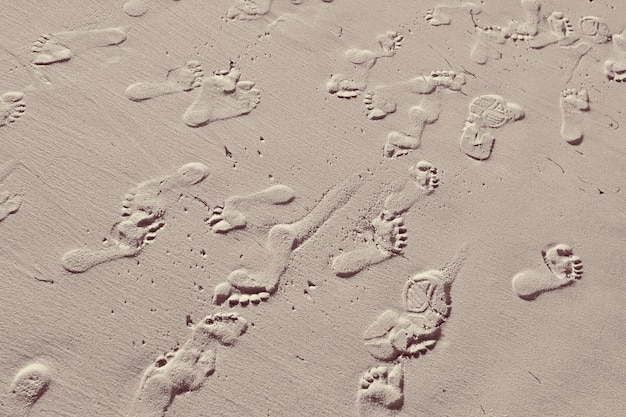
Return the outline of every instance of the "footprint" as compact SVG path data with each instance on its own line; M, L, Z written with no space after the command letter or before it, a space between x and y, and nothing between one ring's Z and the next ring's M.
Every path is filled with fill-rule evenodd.
M349 74L341 73L333 75L327 84L327 91L331 94L335 94L341 98L353 98L358 96L367 86L369 70L373 67L379 58L386 57L392 57L401 46L404 37L396 31L389 31L384 34L377 36L375 40L377 45L374 50L366 49L348 49L345 54L346 59L353 67Z
M372 368L365 372L362 376L359 383L359 388L357 392L356 403L360 417L371 416L394 415L394 412L401 409L403 405L404 399L403 391L404 379L402 364L396 364L390 367L386 366L380 366Z
M460 91L462 87L466 82L465 74L460 74L454 71L440 71L432 71L428 76L420 75L410 80L377 89L371 92L365 93L363 98L366 108L366 115L371 120L379 120L396 111L397 107L397 101L391 97L407 92L415 94L430 94L436 91L438 87L454 91Z
M212 215L208 220L208 224L214 233L226 233L233 230L244 228L248 223L246 212L253 208L257 208L260 206L282 205L290 203L295 197L295 193L290 187L278 184L270 187L262 191L244 196L235 196L228 198L223 206L215 208ZM263 212L260 217L255 223L267 224L272 218L270 213L268 213L267 208L263 207Z
M607 23L599 17L593 16L585 16L580 19L578 24L580 30L583 35L590 39L594 42L598 44L602 44L607 43L612 40L612 35Z
M176 174L162 178L141 183L125 196L120 213L121 218L112 228L112 242L102 249L78 249L70 250L62 256L62 264L65 269L74 273L84 272L97 265L126 257L132 257L138 255L146 245L153 241L157 233L165 224L164 217L168 208L173 204L183 195L187 194L186 189L204 180L209 174L208 167L200 163L190 163L180 167Z
M85 31L58 32L58 33L41 36L38 40L33 43L32 51L36 54L32 62L34 65L46 65L70 60L76 54L92 48L117 45L125 41L127 36L126 32L119 28L108 28Z
M563 81L568 84L572 79L575 71L578 67L582 59L592 48L590 44L586 42L581 42L574 46L561 48L565 53L565 59L563 57L561 66L563 70Z
M397 131L393 131L388 134L387 142L384 147L384 156L388 158L400 157L409 154L411 150L417 149L421 144L421 139L423 131L427 125L435 123L439 118L442 107L437 103L422 101L422 103L409 109L409 117L411 121L412 128L408 134Z
M475 26L475 32L477 38L470 52L470 56L473 61L484 66L489 60L497 60L502 58L502 55L499 51L493 44L504 44L507 37L506 33L499 26L487 27L481 27Z
M481 13L481 8L475 4L470 2L466 2L457 6L439 5L432 9L428 9L424 17L427 23L432 26L449 25L452 21L452 17L448 14L453 10L461 10L470 14L477 15Z
M583 112L589 111L589 100L588 91L584 88L579 89L566 89L561 92L560 103L562 121L560 130L562 138L568 143L575 145L581 142L584 134L583 129Z
M4 220L8 216L18 211L21 206L23 199L22 195L12 194L7 191L0 191L0 221Z
M272 0L236 0L236 3L231 7L229 9L225 18L232 20L255 20L268 13L271 6Z
M470 102L469 109L469 114L464 127L460 142L460 147L461 151L470 157L479 160L484 160L490 157L495 140L495 136L490 131L501 128L508 124L521 119L525 118L525 113L519 104L508 102L501 96L492 94L478 96Z
M291 254L319 230L335 212L344 206L362 185L363 176L359 174L348 178L327 192L313 209L301 219L291 224L279 224L272 227L269 231L265 245L268 261L265 267L259 271L252 271L241 269L233 271L228 277L228 281L218 285L214 291L213 302L219 305L227 301L231 305L252 303L257 305L259 301L266 299L277 290L281 277L287 268ZM251 298L257 294L259 298Z
M0 127L1 127L14 122L24 114L26 106L22 100L24 98L24 94L20 92L8 92L0 96Z
M524 10L525 14L521 21L514 20L510 22L508 26L504 29L506 36L515 41L522 40L531 40L539 31L539 26L541 19L540 11L541 9L541 4L536 0L521 0L521 5Z
M142 16L148 12L149 8L149 0L126 0L123 6L124 12L129 16L133 17L137 17Z
M406 245L407 233L403 219L400 215L408 210L424 196L432 193L439 185L437 170L432 164L426 161L420 161L409 169L410 178L399 192L390 195L385 200L382 213L372 221L372 236L371 243L366 247L353 250L333 258L331 267L336 275L342 277L351 277L366 268L384 261L395 255L401 254Z
M125 90L125 95L129 100L136 101L140 101L174 93L186 91L190 91L200 86L202 82L203 72L200 62L194 60L190 60L183 65L173 69L168 72L165 82L159 83L148 83L138 82L131 85Z
M512 286L515 293L521 298L525 300L533 300L542 293L564 287L572 284L582 277L583 271L583 264L580 258L573 254L573 250L570 246L563 244L550 244L542 250L543 259L550 271L525 270L515 275L512 280Z
M199 127L219 120L223 120L247 114L257 107L261 99L259 90L254 88L254 83L250 81L240 81L241 73L238 69L231 68L230 70L217 72L212 76L203 80L200 92L195 100L183 115L183 122L191 127Z
M178 395L200 389L208 377L214 373L216 364L217 349L222 346L228 347L234 345L238 339L247 330L247 320L234 313L217 313L206 317L198 324L194 326L192 335L181 347L158 357L156 361L146 369L138 390L131 405L128 417L163 417L173 401Z
M568 18L564 16L563 12L555 11L547 19L549 30L540 32L528 41L529 47L536 49L540 49L557 43L561 46L569 46L579 40L578 36L574 31L573 25Z
M605 61L604 66L605 74L609 80L613 80L618 82L622 82L626 81L626 29L619 34L617 34L612 36L613 52L613 56Z
M6 404L9 411L7 416L16 417L27 417L29 414L33 405L44 395L51 383L52 379L52 373L48 367L40 363L33 363L21 369L14 377L10 385L10 396Z

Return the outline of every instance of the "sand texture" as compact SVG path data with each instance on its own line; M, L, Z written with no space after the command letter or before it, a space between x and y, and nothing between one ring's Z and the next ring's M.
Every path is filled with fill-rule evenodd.
M0 43L0 218L2 286L0 293L0 417L309 417L615 417L625 415L626 366L626 6L622 0L384 0L215 0L3 1Z

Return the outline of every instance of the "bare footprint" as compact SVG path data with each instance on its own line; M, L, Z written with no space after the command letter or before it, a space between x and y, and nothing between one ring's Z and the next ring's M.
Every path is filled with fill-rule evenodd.
M562 138L568 143L575 145L580 143L584 135L583 128L583 112L589 111L589 95L585 88L579 89L566 89L561 92L560 103L562 121L560 130Z
M23 199L22 195L13 194L6 191L0 191L0 221L4 220L8 216L18 211L21 206Z
M363 374L360 380L356 399L356 403L360 417L371 416L393 415L395 411L402 409L404 401L403 389L404 379L402 363L390 367L386 366L379 366L370 369Z
M227 281L216 286L213 297L213 302L219 305L227 301L231 306L238 304L246 305L250 303L255 304L266 299L277 290L281 277L287 268L292 253L312 236L327 222L334 213L345 205L362 185L363 181L363 175L359 174L349 177L327 192L312 210L300 220L289 224L277 224L269 230L265 245L268 259L266 265L256 272L245 269L239 269L231 272Z
M142 16L148 12L149 8L149 0L126 0L123 6L124 12L129 16L133 17L137 17Z
M430 163L426 161L421 161L409 168L410 180L406 182L401 190L388 196L385 200L382 213L372 221L372 241L364 247L347 252L333 258L331 266L335 274L340 277L351 277L366 268L382 262L402 253L407 243L408 236L401 214L407 211L424 196L432 193L439 185L439 179L437 175L437 169Z
M34 65L46 65L66 61L71 59L76 54L92 48L117 45L125 41L127 36L126 32L119 28L109 28L86 31L58 32L58 33L41 36L38 40L33 43L32 51L36 54L32 62Z
M427 125L434 123L440 118L441 106L437 103L422 101L422 103L409 109L409 117L411 121L411 129L408 134L397 131L393 131L388 134L387 142L384 147L384 156L388 158L397 158L409 154L411 150L417 149L421 144L421 138L424 130Z
M262 191L248 195L242 196L235 196L228 198L223 206L216 207L208 220L208 224L214 233L226 233L230 231L246 227L248 223L248 215L245 213L253 208L261 206L282 205L290 203L295 197L295 193L290 187L278 184L270 187ZM273 218L267 211L268 207L263 207L263 212L260 219L255 222L265 224Z
M573 25L568 18L564 16L563 12L555 11L546 19L550 30L541 31L527 42L531 48L538 49L558 43L561 46L569 46L576 42L579 38L577 34L574 31Z
M187 110L183 116L184 123L191 127L199 127L215 121L223 120L247 114L257 107L261 99L259 90L254 88L254 83L250 81L240 81L241 74L239 70L232 68L227 71L217 72L212 76L203 80L200 92L195 100Z
M112 241L102 249L76 249L66 252L62 258L62 265L68 272L79 273L84 272L97 265L126 257L132 257L138 255L146 245L154 240L158 231L163 228L165 224L164 217L169 207L183 195L188 193L188 188L203 181L209 174L208 167L200 163L188 163L179 168L176 174L157 179L143 182L133 189L125 196L120 213L121 219L111 228Z
M229 8L226 18L232 20L255 20L268 13L271 6L272 0L236 0L235 4Z
M500 27L496 26L484 27L475 26L476 40L470 52L470 58L475 62L482 65L486 64L490 60L497 60L502 58L500 51L496 48L495 44L499 45L504 44L507 38L506 32Z
M544 261L549 269L549 271L526 270L515 275L512 280L512 286L515 293L521 298L525 300L533 300L542 293L554 290L572 284L582 277L583 271L583 264L580 258L574 255L573 250L570 246L563 244L549 244L542 250L542 254Z
M10 397L6 403L8 410L7 416L14 417L27 417L33 406L44 394L47 390L52 380L52 373L48 367L40 363L33 363L23 368L16 374L11 383L10 388Z
M189 340L180 348L161 356L151 365L145 371L138 390L134 398L127 416L132 417L162 417L177 396L184 393L199 390L203 385L208 377L214 373L216 364L217 348L233 346L240 336L246 332L247 326L247 320L234 313L217 313L206 317L193 328L193 332Z
M428 9L424 17L427 23L433 26L448 25L453 21L449 13L453 10L459 10L476 15L481 13L481 8L475 4L470 2L466 2L457 6L439 5L432 9Z
M125 95L129 100L136 101L140 101L174 93L186 91L190 91L200 86L202 82L203 72L200 62L194 60L190 60L181 66L168 71L165 82L159 83L147 83L139 82L131 84L125 91Z
M0 127L13 123L17 120L24 114L26 106L22 100L24 98L24 94L20 92L8 92L0 96Z

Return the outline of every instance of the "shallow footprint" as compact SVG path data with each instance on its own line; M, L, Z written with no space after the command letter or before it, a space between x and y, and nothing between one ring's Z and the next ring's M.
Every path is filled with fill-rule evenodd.
M583 271L583 264L581 259L577 256L573 254L573 250L570 246L563 244L551 244L542 250L542 254L544 261L549 269L549 271L526 270L515 275L512 280L512 286L515 293L521 298L525 300L533 300L542 293L564 287L572 284L582 277Z
M272 0L236 0L236 3L231 7L229 9L225 18L232 20L253 20L258 19L269 12L271 6Z
M10 399L7 403L9 410L8 416L13 417L25 417L29 415L32 407L42 396L46 391L51 383L52 377L50 369L46 366L40 363L33 363L23 368L16 374L11 383L10 388Z
M474 15L481 14L481 8L474 3L466 2L468 3L463 3L457 6L447 5L440 5L428 10L425 14L424 18L428 24L432 26L449 25L452 21L452 17L448 13L452 10L460 9Z
M562 120L560 132L563 139L568 143L574 145L580 143L584 135L582 121L584 112L589 110L589 98L588 91L584 88L579 89L566 89L561 92L560 104Z
M24 114L26 106L22 100L24 98L24 94L20 92L8 92L0 96L0 127L1 127L14 122Z
M0 194L0 221L4 220L8 216L18 211L21 206L23 199L21 195L13 194L3 190Z
M396 364L392 367L382 366L374 367L365 372L361 377L357 393L356 404L361 417L370 416L393 415L395 411L402 409L404 400L403 389L404 378L402 364Z
M147 13L149 9L149 0L126 0L123 7L124 12L129 16L134 17L138 17L143 15Z
M129 100L136 101L141 101L165 95L186 91L190 91L200 86L202 81L203 74L202 67L199 61L194 60L190 60L183 65L170 70L166 77L166 81L162 83L147 83L139 82L131 84L125 91L125 95Z
M261 101L261 90L254 88L254 82L248 81L239 81L241 74L237 69L232 69L227 72L217 73L202 82L201 91L195 100L183 115L183 122L191 127L199 127L215 121L227 119L247 114L254 110Z
M441 111L441 107L437 104L424 101L419 105L409 108L409 117L411 120L412 127L409 134L397 131L393 131L388 134L387 142L384 147L384 156L388 158L400 157L408 154L412 150L417 149L421 144L421 138L426 125L435 123L439 118Z
M38 40L33 43L32 51L36 54L32 62L34 65L46 65L70 60L75 54L93 48L117 45L125 41L127 36L126 32L119 28L108 28L85 31L75 31L61 32L41 36Z

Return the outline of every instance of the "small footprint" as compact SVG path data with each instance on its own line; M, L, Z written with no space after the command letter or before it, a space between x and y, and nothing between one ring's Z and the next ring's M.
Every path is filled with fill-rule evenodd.
M327 85L327 89L330 94L335 94L341 98L353 98L358 96L367 86L369 70L373 67L379 58L394 56L397 50L399 50L402 44L403 36L397 32L393 31L389 31L384 34L377 36L376 39L377 46L373 50L365 49L350 49L346 51L345 56L348 62L353 65L349 74L340 73L333 75Z
M168 208L182 195L186 194L186 189L203 181L209 174L208 167L200 163L190 163L180 167L176 174L155 180L151 180L141 183L125 196L120 213L121 219L112 228L112 243L102 249L77 249L71 250L64 254L62 258L63 267L67 270L74 273L84 272L97 265L126 257L136 256L156 237L156 233L165 225L164 217Z
M231 7L229 9L225 17L230 20L255 20L268 13L272 4L272 0L236 0L236 3Z
M605 74L609 80L620 82L626 81L626 29L619 34L617 34L612 36L613 54L610 58L605 61L604 66L604 70Z
M0 221L4 220L8 216L18 211L21 206L23 199L22 195L13 194L6 191L0 191Z
M270 295L276 292L281 277L287 268L292 253L318 231L330 218L334 213L345 205L362 185L364 177L360 174L349 177L327 192L313 209L301 219L293 223L287 224L277 224L269 230L265 245L268 261L264 268L258 271L251 271L244 269L239 269L231 272L227 281L216 286L213 296L213 303L220 305L227 301L229 305L247 305L248 303L257 304L268 299Z
M502 53L493 45L496 44L501 45L505 43L507 38L507 34L501 27L497 26L482 27L476 26L475 31L477 38L470 52L470 56L473 61L484 66L489 60L497 60L502 58Z
M523 119L525 115L525 113L519 104L508 102L501 96L492 94L478 96L470 102L469 109L469 114L464 127L460 142L460 147L461 151L470 157L479 160L484 160L490 157L495 140L492 130L499 129L512 122Z
M0 127L13 123L17 120L24 114L26 106L23 101L24 93L20 92L8 92L0 96Z
M588 91L584 88L579 89L566 89L561 92L560 104L562 120L560 132L562 137L567 143L575 145L580 143L584 135L583 128L583 112L589 111L589 98Z
M12 417L27 417L33 406L45 393L49 387L52 381L52 373L48 367L40 363L33 363L21 369L14 377L10 385L10 396L6 403L9 412L5 415Z
M404 378L403 365L400 363L392 366L378 366L370 369L363 374L360 380L356 399L356 403L360 417L371 416L395 415L394 412L401 409L404 403L404 396L403 392Z
M583 35L598 44L608 43L613 38L608 24L600 18L596 16L585 16L580 19L578 24L580 30Z
M32 51L36 54L32 62L34 65L46 65L70 60L76 54L92 48L117 45L125 41L127 36L126 32L119 28L109 28L84 31L75 31L61 32L41 36L38 40L33 43Z
M579 40L578 36L574 31L573 25L569 19L564 16L563 12L555 11L546 19L550 30L540 32L528 41L529 47L536 49L540 49L550 45L557 44L561 46L569 46Z
M138 390L131 405L128 417L162 417L178 395L199 390L203 385L208 377L214 373L216 364L217 351L218 347L228 347L234 345L240 336L246 332L247 326L247 320L234 313L217 313L206 317L198 324L194 326L192 335L181 347L158 357L156 361L146 369Z
M427 23L433 26L449 25L452 21L452 17L448 14L453 10L460 10L475 15L481 14L482 9L474 3L466 2L457 6L447 5L439 5L432 9L427 10L424 17Z
M144 15L148 12L150 4L150 0L126 0L123 6L123 10L128 16L135 17L139 17Z
M214 233L225 233L246 227L248 223L248 216L247 212L254 208L259 208L259 206L284 205L290 203L295 197L295 192L290 187L278 184L270 187L259 192L243 196L233 196L227 199L224 205L216 207L208 220L208 224ZM255 224L268 224L273 218L267 207L263 207L263 211L260 215L261 219L256 219Z
M583 264L581 259L573 253L573 249L569 246L564 244L549 244L542 251L542 255L545 263L549 271L528 270L520 272L513 277L512 282L512 286L515 293L521 298L525 300L533 300L542 293L554 290L572 284L581 278L583 273Z
M165 95L186 91L190 91L200 86L202 82L203 72L200 62L194 60L190 60L181 66L168 71L165 82L159 83L148 83L140 82L134 83L127 88L124 95L130 100L135 101L141 101Z
M333 258L332 263L332 268L336 275L342 277L350 277L368 267L382 262L396 255L401 254L407 243L407 232L401 214L405 212L423 197L432 193L439 185L437 170L432 164L426 161L420 161L409 169L410 178L399 192L390 195L385 200L382 213L372 221L372 236L371 243L366 247L353 250Z
M424 130L427 125L435 123L439 118L441 111L441 105L437 102L427 101L423 100L420 104L409 109L409 117L411 124L411 128L408 134L398 131L392 131L388 134L387 141L384 147L384 156L388 158L395 158L407 155L413 150L418 148L421 144L421 138Z
M240 81L241 72L234 67L227 71L218 71L210 77L203 79L199 95L183 115L183 122L191 127L199 127L216 121L223 120L247 114L256 108L261 99L261 91L255 88L252 81Z

